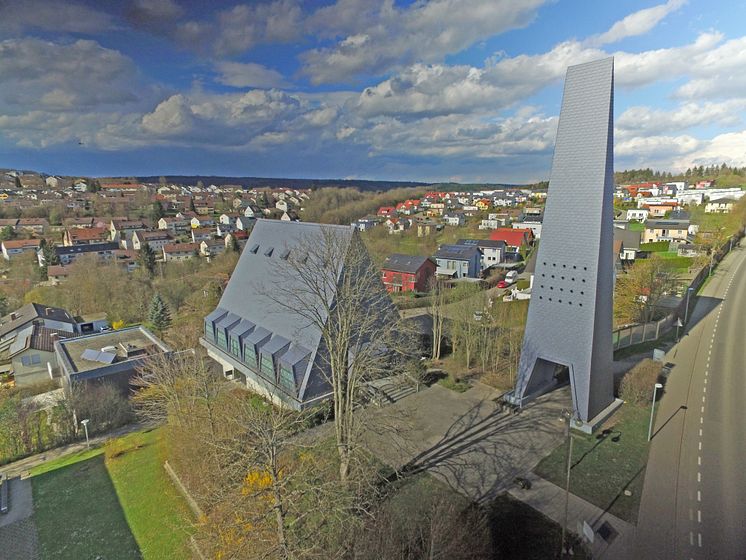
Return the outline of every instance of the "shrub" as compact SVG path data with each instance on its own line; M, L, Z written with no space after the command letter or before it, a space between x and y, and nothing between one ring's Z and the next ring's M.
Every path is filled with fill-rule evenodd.
M623 400L631 404L640 405L648 403L652 400L653 389L655 384L658 380L662 368L661 364L650 359L645 359L625 374L620 385L620 395Z

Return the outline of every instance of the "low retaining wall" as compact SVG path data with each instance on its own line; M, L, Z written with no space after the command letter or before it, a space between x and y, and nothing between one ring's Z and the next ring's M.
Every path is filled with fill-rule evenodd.
M167 461L165 461L163 466L176 487L186 500L189 507L193 514L199 519L203 519L205 515L203 511L191 495L176 473Z

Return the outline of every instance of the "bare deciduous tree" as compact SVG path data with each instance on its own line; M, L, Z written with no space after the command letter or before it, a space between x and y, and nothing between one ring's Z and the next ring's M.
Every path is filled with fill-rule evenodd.
M676 290L680 282L680 274L670 259L652 256L646 259L639 259L626 274L618 278L615 296L616 316L621 317L628 317L634 321L645 323L654 319L655 311L663 298Z
M348 481L352 457L358 448L360 427L357 421L356 408L360 405L364 387L369 380L393 374L404 360L411 358L412 343L380 279L380 272L371 259L357 232L342 227L322 227L318 233L309 237L283 261L285 282L271 288L256 286L257 290L276 305L297 315L300 328L316 328L321 334L320 358L333 393L335 433L340 463L339 476L342 482Z
M435 277L431 280L430 289L430 304L429 309L432 320L432 350L431 357L435 360L440 359L443 338L445 334L444 330L445 322L445 307L447 302L446 289L444 282Z

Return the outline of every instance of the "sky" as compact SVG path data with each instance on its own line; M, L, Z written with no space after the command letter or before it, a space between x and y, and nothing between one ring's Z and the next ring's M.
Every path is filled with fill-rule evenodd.
M644 167L676 171L695 165L718 163L746 166L746 3L723 0L614 1L606 0L422 0L252 1L123 0L117 1L0 0L0 168L31 169L47 173L91 176L200 174L204 175L523 183L548 179L566 67L610 56L615 58L615 169Z

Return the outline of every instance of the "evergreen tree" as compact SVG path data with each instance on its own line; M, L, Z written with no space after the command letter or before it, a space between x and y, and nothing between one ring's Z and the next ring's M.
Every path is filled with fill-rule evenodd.
M165 217L165 212L160 202L156 201L152 203L149 213L148 211L149 217L155 225L161 218Z
M170 311L168 307L161 297L160 294L156 293L151 300L148 313L148 321L159 333L162 336L163 331L171 325L171 320Z
M140 264L148 273L151 277L154 275L156 266L156 255L154 251L150 245L146 241L142 246L139 252L138 259Z
M4 241L14 239L16 236L16 232L12 226L9 225L4 227L0 230L0 240Z
M238 253L239 251L239 246L236 237L233 235L231 235L228 247L229 250Z

